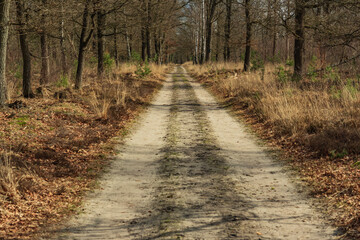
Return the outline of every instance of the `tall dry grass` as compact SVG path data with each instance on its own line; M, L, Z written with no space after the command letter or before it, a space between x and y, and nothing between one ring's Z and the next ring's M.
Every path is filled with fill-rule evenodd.
M8 199L9 199L15 202L18 197L17 191L18 183L19 183L17 178L15 175L15 173L11 160L10 152L3 152L1 153L0 154L0 196L5 196L7 200ZM0 198L0 202L2 202L1 200Z
M116 68L114 72L118 74L131 74L135 73L135 72L137 68L136 64L132 63L120 63L118 67Z
M118 76L100 79L95 79L92 84L87 86L85 97L85 101L88 102L98 117L106 119L110 117L111 106L112 107L116 106L117 110L124 109L126 108L127 100L130 99L135 100L139 98L139 90L138 83L134 82L130 83Z
M353 81L349 85L349 80L333 83L325 77L313 79L305 79L301 82L283 81L281 74L290 72L289 68L283 65L279 71L280 65L267 64L264 72L257 72L243 73L235 72L227 75L221 74L213 76L212 85L222 96L233 98L233 100L244 105L247 109L252 111L265 120L271 123L275 128L277 133L281 135L284 134L299 138L303 143L324 154L331 152L349 152L360 153L360 94L359 87ZM208 73L211 69L224 69L224 64L222 63L217 66L214 64L201 66L189 65L186 67L193 73L199 75Z
M151 71L151 75L152 74L157 77L159 77L164 76L167 72L168 74L169 69L172 67L170 63L170 65L164 64L158 65L160 64L151 63L150 62L149 67Z
M154 82L159 81L160 78L167 73L169 66L167 65L159 65L151 63L147 66L151 71L149 75L145 76L139 76L137 73L139 65L134 63L122 63L110 73L101 78L96 77L96 72L92 69L86 69L85 73L85 83L83 88L83 92L86 102L88 102L98 117L103 118L115 117L127 108L127 104L134 102L145 102L144 95L144 85L148 84L148 82Z
M239 70L242 65L241 63L233 62L216 62L207 64L199 65L195 65L191 63L193 62L188 62L183 65L188 69L188 70L194 74L201 75L206 74L212 72L216 72L230 70Z
M129 63L123 63L119 64L119 66L114 69L114 73L122 75L123 74L135 74L139 67L139 65L140 63L131 62L127 62ZM167 71L169 67L169 65L164 64L160 65L153 63L149 63L148 65L150 69L152 74L159 76L164 75Z

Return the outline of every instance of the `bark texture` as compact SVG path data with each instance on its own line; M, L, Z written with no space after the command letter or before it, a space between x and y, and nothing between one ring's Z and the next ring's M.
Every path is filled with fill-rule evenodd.
M232 4L232 0L226 0L226 15L224 31L224 61L229 61L230 59L230 48L229 44L231 31L231 22Z
M9 18L10 0L0 0L0 107L6 106L5 105L8 99L7 87L6 78L6 67L7 45L8 34L9 24Z
M23 96L26 98L30 98L34 97L31 87L32 74L31 69L31 57L28 44L27 37L27 32L25 28L26 26L26 19L24 15L25 9L25 2L23 1L16 1L17 15L18 22L19 26L19 38L23 61Z
M42 31L40 35L41 49L41 73L40 82L41 84L45 84L48 83L49 79L50 72L49 59L48 45L48 41L46 33L46 29L44 25ZM43 23L47 22L46 21L46 16L44 12L41 17ZM42 0L43 8L45 9L47 2L47 0Z
M246 46L244 64L244 71L250 71L250 66L251 48L251 41L252 29L252 25L250 15L250 1L252 0L246 0L245 3L245 7L246 25Z
M82 74L83 70L84 62L85 49L92 36L93 32L93 27L90 31L87 36L87 34L89 26L89 14L90 16L89 10L89 6L91 2L91 0L86 0L84 8L82 23L82 28L81 32L79 48L78 59L78 63L75 82L75 89L81 89L82 85Z
M98 53L98 76L102 76L104 72L104 52L105 54L104 47L104 33L103 33L105 26L105 15L101 7L101 2L100 0L99 8L97 11L97 31L98 49L97 47Z
M297 80L301 78L303 73L303 57L305 40L305 36L304 19L306 10L304 4L302 0L298 0L296 1L295 14L295 33L294 54L294 73L293 77L296 81Z

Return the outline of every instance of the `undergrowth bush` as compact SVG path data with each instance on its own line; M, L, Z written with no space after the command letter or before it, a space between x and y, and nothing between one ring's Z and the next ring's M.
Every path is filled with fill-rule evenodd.
M140 78L143 78L147 76L151 73L150 65L149 64L148 59L147 59L144 61L142 61L141 57L138 53L134 52L133 52L131 60L132 60L133 64L137 65L136 66L135 74Z
M69 84L67 76L61 75L59 80L57 81L56 86L59 87L63 87L65 88L69 86Z
M144 62L139 62L137 65L137 70L135 72L136 75L138 75L138 77L143 78L147 76L151 73L151 69L150 69L148 61L147 60Z
M279 83L284 84L288 82L292 79L292 75L290 70L286 70L283 66L278 66L276 69L276 74L277 78L276 78L278 82L281 82Z
M110 72L114 65L115 61L112 57L111 59L111 55L109 53L105 53L104 56L104 67L107 72Z
M258 52L253 50L251 53L251 71L255 71L260 70L264 68L264 63L263 59L259 54Z

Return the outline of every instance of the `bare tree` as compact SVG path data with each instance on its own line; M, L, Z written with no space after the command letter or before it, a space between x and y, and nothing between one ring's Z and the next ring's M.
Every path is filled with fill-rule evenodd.
M90 4L93 2L90 0L86 0L84 7L83 16L82 22L80 39L78 55L78 63L75 82L75 89L81 89L82 85L82 75L84 64L84 59L85 49L89 42L93 34L94 28L93 17L94 19L95 14L90 14ZM90 30L89 29L89 24L91 19L92 21L92 26Z
M10 0L1 0L0 3L0 107L3 107L5 105L8 98L7 90L6 75L6 67L7 45L8 34L9 24L9 18Z
M293 74L294 79L299 79L302 77L303 71L303 58L305 39L305 34L304 19L306 11L305 5L304 4L304 0L296 0L295 3L295 33L294 54L294 76Z
M97 3L96 11L97 19L97 38L98 46L97 44L98 56L98 76L102 76L104 71L104 52L105 54L104 47L104 31L106 23L106 14L104 9L102 5L105 2L102 0L98 0Z
M212 32L212 27L214 20L215 12L217 5L221 2L218 0L207 0L206 3L206 10L205 29L205 62L208 62L210 59L211 48Z
M61 7L60 12L61 10L60 23L60 42L61 60L61 67L63 77L66 73L67 69L66 57L65 42L65 22L64 17L64 0L61 0Z
M20 45L22 54L23 62L23 96L26 98L30 98L34 97L31 87L32 74L31 67L31 57L27 38L28 34L26 28L27 18L26 20L25 13L25 4L26 4L24 0L17 0L16 2L17 12L17 16L19 28L18 32L19 32Z
M224 30L224 61L229 61L230 59L230 48L229 44L231 31L231 25L232 7L232 0L226 0L225 2L226 12L226 16Z
M40 35L41 49L41 71L40 84L44 84L48 83L49 79L50 71L49 61L48 44L46 29L45 25L46 21L46 15L45 13L47 5L47 0L42 0L42 4L43 12L41 15L41 20L43 24Z
M250 66L251 48L252 29L251 15L250 17L250 14L251 0L245 0L245 8L246 26L246 46L244 64L244 71L250 71Z

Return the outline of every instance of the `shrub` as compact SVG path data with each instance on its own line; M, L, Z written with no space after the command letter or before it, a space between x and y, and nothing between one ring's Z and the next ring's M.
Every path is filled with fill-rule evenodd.
M276 77L277 81L283 84L283 83L287 83L288 81L292 79L291 76L291 72L288 70L284 70L286 69L282 66L280 66L276 68Z
M141 62L142 60L140 54L136 52L133 52L131 57L131 61L137 64Z
M98 62L96 57L94 56L92 56L89 61L90 64L92 65L96 65L97 63Z
M292 59L287 59L286 61L286 65L291 67L294 66L294 60Z
M327 66L329 67L326 67L324 77L326 79L332 83L336 85L340 84L341 82L341 78L337 70L331 67L331 66Z
M251 54L251 71L256 71L264 68L264 62L260 55L259 55L257 51L252 51Z
M115 63L114 59L112 59L109 53L105 53L104 56L104 67L106 71L110 71L114 65L114 61Z
M310 79L315 82L316 81L317 81L318 74L317 73L317 57L315 56L313 56L309 65L308 72L307 74Z
M142 62L137 65L137 70L135 72L136 75L138 75L138 77L143 78L150 74L151 73L151 69L150 69L148 61L146 60L143 64Z
M61 75L59 80L57 81L56 86L59 87L63 87L65 88L69 86L69 84L67 76L65 76Z

